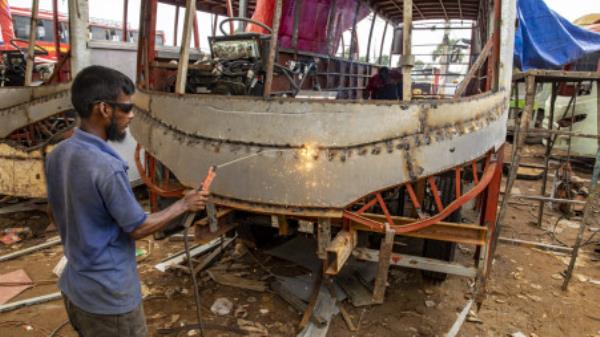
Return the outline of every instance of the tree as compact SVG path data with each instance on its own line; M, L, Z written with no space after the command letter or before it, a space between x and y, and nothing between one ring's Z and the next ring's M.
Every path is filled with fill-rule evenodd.
M439 59L443 61L440 63L458 63L462 62L464 56L463 52L464 46L460 44L460 39L451 39L445 34L442 43L438 44L436 48L433 53L432 58L434 62ZM447 59L443 58L447 55Z

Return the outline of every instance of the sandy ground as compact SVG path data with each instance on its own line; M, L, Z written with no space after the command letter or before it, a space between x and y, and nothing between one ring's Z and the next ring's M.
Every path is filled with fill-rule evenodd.
M600 337L600 255L594 252L595 245L587 245L582 251L569 289L565 292L561 290L562 278L559 274L566 269L568 258L562 254L547 252L532 248L502 244L498 248L488 288L487 297L479 312L464 324L458 336L506 336L519 331L530 337ZM420 273L415 270L392 268L385 304L359 308L346 303L342 304L359 330L351 333L340 314L333 318L328 336L444 336L467 301L471 280L452 276L439 285L423 280ZM181 249L183 242L159 241L138 241L138 246L146 249L152 244L152 253L139 264L139 272L147 296L144 303L150 335L157 336L157 329L195 322L195 307L191 283L186 275L175 272L160 273L152 266L166 256ZM301 316L276 295L270 292L257 292L219 285L203 276L205 282L201 285L202 311L205 322L225 326L237 326L237 319L234 315L216 316L208 309L218 297L226 297L234 303L234 309L242 307L247 314L246 320L262 324L268 331L269 336L294 336ZM67 319L61 300L0 314L0 336L46 336ZM556 244L547 232L533 225L537 212L537 205L533 202L521 202L509 208L503 236ZM1 263L1 273L23 268L36 281L57 279L50 271L62 255L62 246L56 246L27 256ZM276 273L292 272L297 268L288 262L269 257L259 251L255 254L265 267L259 265L247 255L235 262L244 266L242 276L255 279L265 274L264 268ZM577 230L573 223L563 220L557 224L556 238L562 241L573 243ZM57 291L56 285L40 285L26 291L13 300L20 300ZM7 247L0 247L0 255L39 243L45 238L53 237L57 232L47 232L43 238L32 239ZM539 181L518 180L515 186L523 193L533 193L539 189ZM461 246L457 253L457 260L468 264L472 259L473 247ZM548 214L542 227L550 230L560 215L547 207ZM207 329L206 336L237 336L230 332ZM77 336L68 324L58 336ZM596 228L600 222L596 209L593 221ZM582 178L587 176L585 172L577 172Z

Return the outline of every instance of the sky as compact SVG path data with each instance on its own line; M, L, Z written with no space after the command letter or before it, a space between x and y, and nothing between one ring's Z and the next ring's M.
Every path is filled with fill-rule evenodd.
M600 13L600 0L545 0L548 6L559 14L572 21L586 14L593 13ZM90 17L117 21L121 21L123 14L123 0L89 0L90 12ZM157 24L157 29L165 32L167 44L172 45L174 27L173 26L175 11L173 6L159 4ZM374 28L371 55L378 54L381 39L386 37L384 50L389 50L391 43L391 29L388 29L388 34L383 37L384 24L382 20L378 19ZM444 32L438 29L437 31L415 31L413 38L413 44L435 44L440 42ZM208 51L208 42L207 37L211 30L211 15L199 12L198 20L201 38L200 45L203 50ZM134 29L138 27L140 0L129 0L128 14L130 27ZM371 17L361 20L358 25L359 45L366 47ZM33 0L8 0L11 6L25 7L30 8ZM465 31L453 31L450 38L470 38L470 34ZM52 0L40 0L40 9L51 10ZM415 47L412 53L430 53L432 48L428 47ZM59 11L67 13L67 0L59 0ZM182 35L181 33L185 9L181 8L179 24L179 39ZM417 58L426 61L431 58L417 56ZM366 50L362 49L360 54L365 56ZM349 41L349 33L344 40Z

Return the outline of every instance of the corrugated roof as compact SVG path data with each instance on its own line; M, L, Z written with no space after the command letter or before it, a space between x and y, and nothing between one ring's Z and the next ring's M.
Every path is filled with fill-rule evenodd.
M480 0L413 0L413 20L442 19L476 20L478 16L479 10ZM402 22L403 10L403 0L370 0L372 1L362 1L367 4L381 16L398 23ZM227 13L225 0L201 0L197 2L197 8L200 10L223 15ZM161 3L177 4L183 7L185 4L185 0L160 0ZM248 0L248 8L250 15L253 11L256 4L256 0ZM237 13L237 8L240 0L233 0L234 13Z

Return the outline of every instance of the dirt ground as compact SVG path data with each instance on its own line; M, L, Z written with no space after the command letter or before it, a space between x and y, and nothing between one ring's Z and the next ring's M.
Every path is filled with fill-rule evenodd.
M568 292L561 291L562 275L568 263L567 255L507 244L499 244L487 290L487 297L479 312L470 316L458 336L473 337L509 336L513 333L520 332L529 337L600 337L600 254L593 251L598 245L587 245L582 250ZM445 336L469 298L471 280L452 275L440 285L422 280L420 272L407 269L391 268L385 304L356 308L347 303L340 304L347 310L358 330L351 333L340 314L333 318L328 336L342 337L359 336ZM184 247L182 241L156 240L139 240L138 246L152 252L139 262L139 271L145 294L144 304L150 336L158 336L157 329L195 322L195 307L192 286L188 276L181 272L161 272L153 268L155 263ZM202 314L207 327L211 324L228 327L237 327L238 320L233 313L225 316L216 316L209 309L217 298L224 297L232 301L239 317L246 315L244 319L262 324L270 336L295 336L301 315L274 293L252 291L219 285L204 275L200 291L203 305ZM542 230L534 225L537 214L537 202L520 200L510 206L502 233L503 237L557 244L561 241L573 243L577 233L576 222L565 220L557 222L555 238L548 234L561 215L547 207ZM0 336L47 336L67 319L62 302L57 300L0 314ZM51 271L62 255L62 246L55 246L27 256L1 263L0 274L23 268L35 282L57 279ZM258 263L248 253L236 261L243 277L256 278L269 272L277 274L292 273L299 268L288 262L268 257L260 251L255 253ZM0 247L0 255L37 244L58 233L50 231L41 238L29 239L13 245ZM12 301L24 299L57 291L55 284L43 284L25 291ZM539 192L540 180L518 180L515 185L521 193L533 194ZM472 261L473 247L460 246L457 252L457 260L466 263ZM234 332L206 329L206 336L238 336ZM57 336L77 336L68 324ZM595 207L592 227L599 227L598 207ZM577 176L589 179L589 173L576 171ZM225 256L231 255L234 247L230 247ZM586 231L585 238L589 238L592 232ZM532 148L530 152L534 154L540 149ZM466 211L463 217L470 220Z

